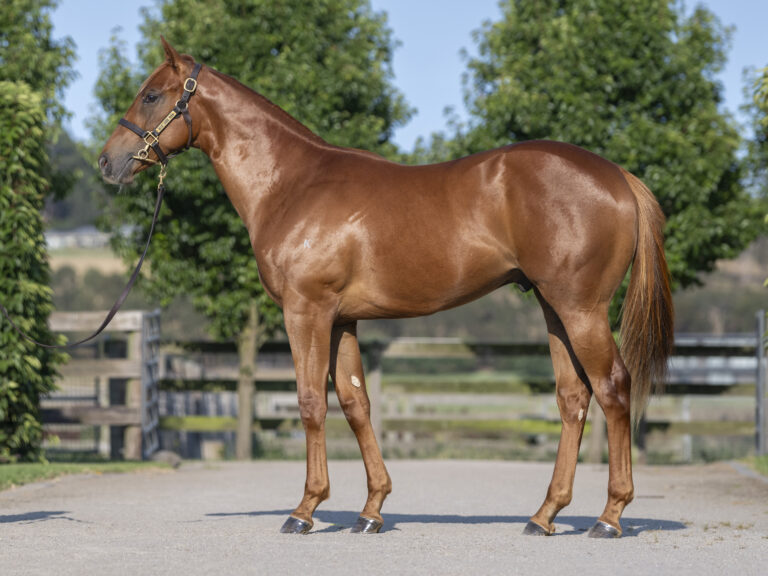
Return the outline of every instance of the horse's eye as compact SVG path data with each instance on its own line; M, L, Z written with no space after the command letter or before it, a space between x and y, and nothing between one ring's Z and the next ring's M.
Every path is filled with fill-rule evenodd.
M152 92L146 94L142 100L144 104L152 104L158 100L159 98L159 94Z

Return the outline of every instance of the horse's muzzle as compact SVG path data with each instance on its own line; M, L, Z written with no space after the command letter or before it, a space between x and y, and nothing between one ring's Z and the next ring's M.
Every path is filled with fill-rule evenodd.
M113 184L130 184L133 180L134 174L132 168L133 160L129 155L125 158L116 159L106 152L103 152L98 159L98 165L103 179L107 182Z

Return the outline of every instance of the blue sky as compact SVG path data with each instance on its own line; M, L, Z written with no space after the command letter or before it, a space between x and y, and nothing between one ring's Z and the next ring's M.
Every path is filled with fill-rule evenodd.
M467 65L460 55L462 48L474 55L475 47L471 34L487 20L497 20L501 14L497 0L371 0L374 10L387 12L394 37L401 43L394 56L394 82L417 112L408 124L397 131L395 140L403 149L410 150L416 138L443 129L446 123L443 109L453 107L460 116L465 117L461 79ZM113 28L122 27L120 35L128 44L133 58L135 44L139 41L140 8L155 6L152 0L62 0L52 15L55 37L70 36L76 42L78 59L74 66L79 76L65 93L65 105L73 114L69 128L77 139L87 139L88 133L84 125L84 120L96 110L93 89L98 73L98 51L108 46ZM768 66L768 44L765 24L768 20L768 0L706 0L701 2L716 14L724 24L735 26L727 67L719 77L725 89L725 107L738 116L738 107L744 102L742 70L746 67L760 68ZM696 2L687 2L686 6L690 9Z

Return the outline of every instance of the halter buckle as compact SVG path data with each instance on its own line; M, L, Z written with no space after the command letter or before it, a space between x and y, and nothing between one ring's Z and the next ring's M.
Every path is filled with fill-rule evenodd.
M143 140L147 146L145 149L146 151L150 147L155 145L159 143L159 138L152 132L148 132L143 136Z
M185 80L184 87L183 87L186 92L193 93L196 91L197 85L197 80L193 78L190 77ZM191 84L191 87L187 87Z

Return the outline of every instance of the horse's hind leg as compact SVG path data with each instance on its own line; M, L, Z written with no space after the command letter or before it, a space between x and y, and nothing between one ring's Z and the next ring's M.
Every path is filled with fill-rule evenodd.
M551 535L555 530L553 520L560 510L570 503L579 450L591 396L591 391L580 376L572 360L567 338L561 322L554 311L537 291L537 296L543 308L548 327L551 356L555 375L557 400L562 422L562 426L556 461L551 482L544 503L525 527L524 534L533 535Z
M380 512L385 498L391 491L391 481L384 464L370 420L370 405L366 388L356 332L356 323L335 327L332 333L331 360L330 371L339 401L350 426L358 441L367 475L368 497L364 508L352 532L365 533L374 533L380 530L383 522Z
M553 303L565 328L571 347L589 382L596 399L606 416L609 456L608 500L605 509L589 535L593 537L617 537L621 535L620 517L624 509L634 497L631 462L630 397L630 376L620 356L609 325L607 314L608 303L600 303L590 309L575 306L559 307Z

